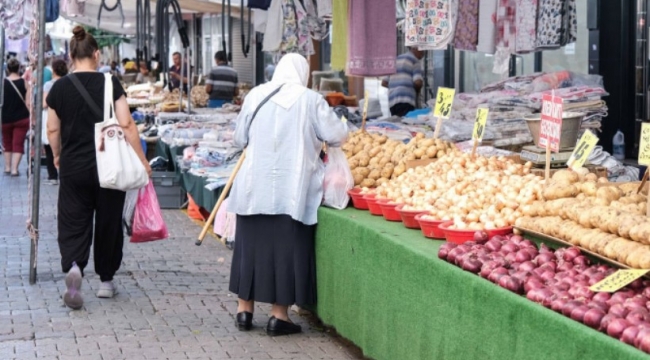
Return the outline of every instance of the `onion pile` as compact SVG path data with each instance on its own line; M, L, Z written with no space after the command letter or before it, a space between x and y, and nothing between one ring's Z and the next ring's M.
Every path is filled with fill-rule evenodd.
M438 257L444 260L476 274L514 293L525 295L528 299L638 348L646 353L650 353L650 280L637 280L613 294L603 292L597 293L590 291L589 287L615 272L614 268L604 265L593 264L575 247L552 250L543 245L539 249L531 242L517 235L496 236L488 240L486 234L477 232L473 241L458 245L451 243L445 243L440 247Z
M531 164L521 165L503 157L482 157L456 153L443 156L431 164L407 170L403 175L384 183L375 190L377 198L388 198L396 203L405 204L404 210L424 210L430 212L425 218L432 220L453 220L454 224L450 229L469 230L487 230L512 226L522 214L520 207L532 203L541 197L543 179L529 173Z

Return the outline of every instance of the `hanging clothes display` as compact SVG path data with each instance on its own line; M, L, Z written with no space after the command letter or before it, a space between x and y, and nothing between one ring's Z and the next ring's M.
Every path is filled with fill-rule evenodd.
M362 76L381 76L394 74L396 70L397 42L396 35L396 17L394 0L352 0L349 4L348 24L349 32L348 44L349 54L347 70L349 75Z
M267 12L267 18L263 42L263 52L274 52L279 50L283 37L283 23L282 0L273 0Z
M536 47L536 39L537 29L536 24L537 20L538 0L516 0L516 36L515 45L516 53L521 54L535 51Z
M29 34L29 24L31 17L31 7L27 0L4 0L0 2L0 20L1 24L5 29L5 33L7 38L14 40L23 38Z
M252 9L257 9L266 10L270 7L271 1L272 0L248 0L248 7Z
M277 62L284 55L288 53L297 53L306 57L313 55L315 53L312 40L312 24L311 19L302 5L300 1L288 0L273 0L269 8L268 13L265 37L263 45L263 51L270 52L274 57L274 62Z
M496 20L496 49L494 63L493 73L505 75L509 72L510 56L515 53L516 27L516 0L499 0L497 5Z
M555 49L567 44L569 39L569 4L572 0L539 0L537 20L537 40L536 38L537 49Z
M317 7L318 15L321 17L327 17L332 15L333 13L333 0L313 0L317 2Z
M569 17L568 24L568 35L567 44L572 43L577 41L577 31L578 33L577 25L577 7L576 0L567 0L568 4Z
M348 0L332 0L332 25L331 64L331 68L338 71L345 70L347 61L348 28L347 26L348 12Z
M479 14L478 21L479 27L477 51L489 54L494 54L496 50L495 44L496 36L496 18L497 4L498 0L481 0L479 6Z
M62 0L61 5L61 12L66 15L71 17L74 16L83 16L85 13L85 0L81 1L82 0Z
M479 30L479 0L459 0L458 7L458 19L456 25L454 40L454 47L459 50L465 50L476 51L478 42Z
M416 46L422 50L442 50L447 48L454 36L454 33L458 11L458 4L457 0L408 0L406 7L405 29L405 46ZM391 9L394 13L394 4L391 4Z

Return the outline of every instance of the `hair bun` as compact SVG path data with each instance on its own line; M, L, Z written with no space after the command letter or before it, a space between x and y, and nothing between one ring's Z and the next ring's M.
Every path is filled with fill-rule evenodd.
M86 31L82 26L78 25L74 27L72 31L74 39L75 39L78 41L83 41L85 38L87 33L86 32Z

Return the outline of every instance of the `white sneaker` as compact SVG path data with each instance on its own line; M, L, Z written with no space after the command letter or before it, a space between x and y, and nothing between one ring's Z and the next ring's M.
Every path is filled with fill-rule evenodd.
M110 298L114 297L117 293L116 287L115 286L112 281L101 282L97 295L98 298Z
M82 283L82 276L81 272L79 268L75 263L69 271L65 277L66 291L64 294L63 298L65 305L75 310L80 309L83 305L83 299L79 290L80 290Z

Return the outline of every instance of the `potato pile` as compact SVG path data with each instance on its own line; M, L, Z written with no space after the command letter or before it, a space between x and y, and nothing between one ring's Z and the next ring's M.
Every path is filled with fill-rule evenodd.
M520 205L529 204L540 198L543 179L530 173L531 164L522 165L504 157L485 157L477 156L473 158L470 154L456 152L440 158L434 163L409 170L395 179L383 183L375 191L376 197L389 199L396 203L406 204L405 210L429 210L428 217L433 220L454 220L454 229L473 230L494 229L513 225L517 218L521 216Z
M538 201L522 208L523 217L516 222L516 226L550 235L593 251L636 268L650 265L650 237L650 220L646 216L647 197L643 194L636 194L638 184L615 185L606 183L606 179L596 179L592 174L584 175L567 170L554 174L552 184L542 191L545 201ZM643 261L648 254L647 262Z
M389 180L403 174L406 170L406 162L411 160L440 158L450 152L455 151L454 145L438 139L428 139L420 132L406 144L390 139L384 135L370 134L366 132L358 131L351 135L342 148L346 155L355 181L355 186L368 187L374 187L379 186Z

